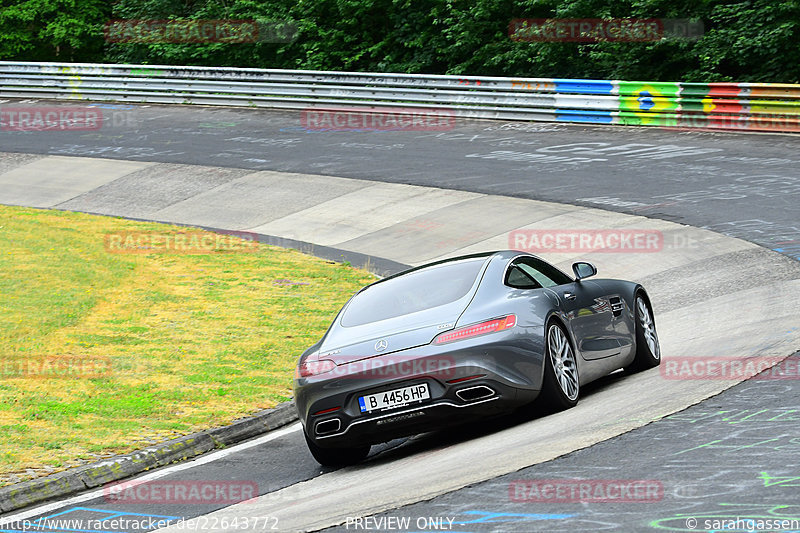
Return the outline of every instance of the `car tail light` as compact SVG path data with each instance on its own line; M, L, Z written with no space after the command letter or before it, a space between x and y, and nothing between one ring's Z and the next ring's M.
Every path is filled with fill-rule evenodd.
M516 322L516 315L509 315L504 317L494 319L460 328L438 335L434 340L434 344L440 344L462 340L486 334L492 333L509 329L515 326Z
M298 370L299 377L308 377L332 371L336 366L333 361L324 359L322 360L308 360L304 361L299 365Z

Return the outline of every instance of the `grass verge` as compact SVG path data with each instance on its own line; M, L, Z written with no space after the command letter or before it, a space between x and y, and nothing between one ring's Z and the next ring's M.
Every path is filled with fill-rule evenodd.
M354 291L376 278L367 272L276 247L258 245L201 254L175 253L168 250L137 249L137 253L123 253L109 245L109 236L136 235L212 234L173 226L67 212L0 206L0 486L6 485L228 422L289 399L294 363L301 352L319 338L340 307Z

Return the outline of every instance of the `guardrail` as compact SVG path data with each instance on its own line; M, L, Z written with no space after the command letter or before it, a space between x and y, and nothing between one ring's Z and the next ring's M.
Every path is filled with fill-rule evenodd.
M388 108L395 114L400 106L410 113L416 108L450 110L456 117L513 120L589 123L788 132L800 132L800 85L751 83L696 83L431 75L209 67L60 63L0 62L0 96L31 98L266 107L292 109L345 107L377 111Z

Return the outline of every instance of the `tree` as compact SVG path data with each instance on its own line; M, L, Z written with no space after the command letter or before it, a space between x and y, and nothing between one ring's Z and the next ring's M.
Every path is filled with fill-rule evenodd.
M103 61L102 25L107 20L111 10L108 1L101 0L0 0L0 58L7 60L44 61Z

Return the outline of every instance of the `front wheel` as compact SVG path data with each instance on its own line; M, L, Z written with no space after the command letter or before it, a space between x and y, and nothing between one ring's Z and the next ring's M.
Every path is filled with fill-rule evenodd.
M322 448L316 445L304 432L304 434L308 448L315 460L322 465L336 467L352 465L357 463L366 458L370 450L370 445L351 448Z
M630 373L648 369L659 365L661 361L660 343L658 338L652 313L645 299L641 294L637 294L635 301L636 352L634 360L629 366L625 368L626 372Z
M566 333L561 325L552 322L547 328L546 339L544 378L540 398L544 408L558 411L570 408L577 404L580 391L580 387L576 357Z

